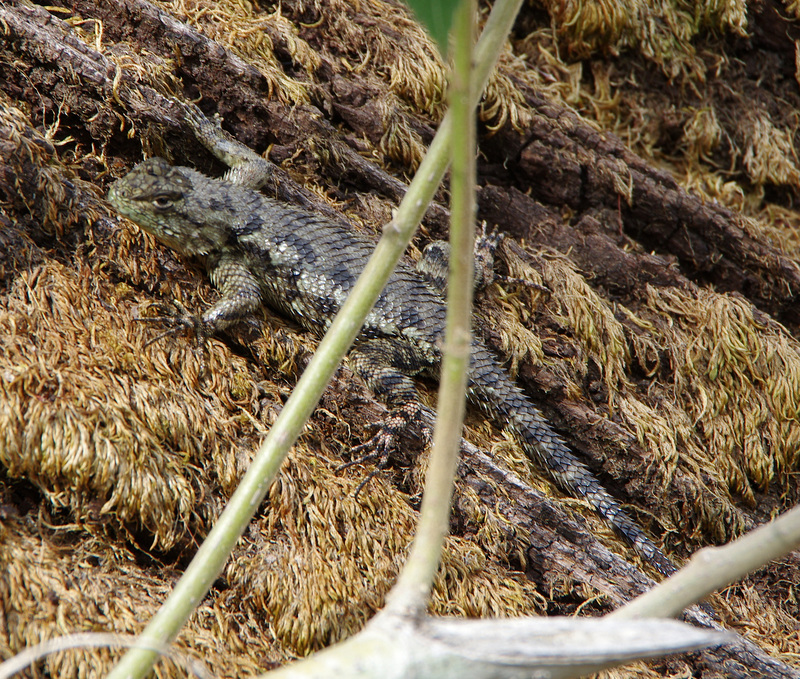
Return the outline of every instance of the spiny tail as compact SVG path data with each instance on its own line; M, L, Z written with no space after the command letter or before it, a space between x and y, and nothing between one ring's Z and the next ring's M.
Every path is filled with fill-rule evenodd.
M589 469L575 457L564 441L551 427L540 412L508 377L490 353L478 345L473 350L471 366L471 393L477 403L503 424L515 431L521 438L527 453L535 458L546 469L553 479L564 491L587 499L598 514L605 518L638 552L645 559L664 575L669 575L676 571L675 566L647 536L639 525L628 516L619 504L600 484Z

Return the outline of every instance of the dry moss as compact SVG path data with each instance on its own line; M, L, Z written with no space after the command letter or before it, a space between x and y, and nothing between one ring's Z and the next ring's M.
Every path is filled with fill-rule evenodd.
M800 402L800 365L797 342L776 324L765 325L754 318L752 309L747 302L708 291L688 295L673 291L651 289L649 305L664 316L662 328L664 347L673 370L673 400L684 407L703 443L697 451L703 458L704 471L725 480L722 485L753 503L755 488L764 490L787 470L796 467L800 425L796 403Z
M531 120L530 110L520 90L514 82L511 75L515 70L517 60L508 50L500 55L496 69L491 76L487 84L480 104L478 117L490 134L508 124L514 129L521 132L527 128Z
M269 95L287 104L300 104L309 102L308 84L287 76L276 57L274 41L280 41L281 45L310 76L321 62L315 51L297 35L295 27L282 16L279 8L273 13L257 12L252 3L240 0L224 0L212 2L205 0L181 0L177 2L158 2L154 3L169 13L201 29L206 36L225 46L259 71L269 84Z
M774 204L765 204L757 218L757 222L763 229L765 234L784 252L791 255L796 255L800 250L800 214L794 209Z
M128 551L68 529L52 533L34 522L7 521L0 525L0 593L5 617L2 650L3 657L47 639L71 633L112 630L127 635L139 634L147 619L153 615L174 584L174 577L170 572L138 565ZM254 676L289 658L274 646L259 628L224 605L225 597L213 593L199 607L176 642L177 656L202 662L217 677ZM63 651L47 657L38 667L50 676L92 678L105 676L120 657L121 651L104 649ZM181 667L168 660L157 664L154 674L161 679L186 675Z
M797 128L788 130L777 128L766 114L745 116L740 128L744 141L744 150L743 165L752 181L757 184L796 185L800 182L800 170L798 170L798 161L793 139Z
M625 375L630 361L628 345L622 324L615 318L613 309L586 281L567 258L554 253L542 253L537 257L538 273L528 264L506 251L507 262L512 276L538 284L543 284L551 291L546 306L548 316L555 322L564 327L580 346L573 365L574 374L570 380L575 385L570 392L576 396L580 389L575 382L584 379L589 362L593 362L600 372L609 395L608 408L614 410L614 396L627 382ZM532 324L529 310L536 307L524 302L517 305L516 316L526 325ZM543 294L539 291L533 291L534 298L538 298ZM513 340L508 344L517 344Z
M731 586L714 599L720 617L729 628L752 637L754 641L763 647L769 648L773 656L796 668L800 655L796 647L797 625L796 618L770 604L764 594L764 588L769 588L770 584L753 584L754 576L750 576L744 582ZM764 576L767 583L774 577L769 566L758 573Z
M733 31L744 35L746 23L746 3L741 0L725 2L712 1L689 6L678 1L614 2L610 0L593 0L589 2L555 3L546 1L542 3L547 9L565 47L572 56L585 57L598 50L616 53L626 48L635 48L644 56L658 64L671 77L686 72L703 73L705 69L698 69L699 63L694 57L694 48L691 43L701 30Z
M446 76L438 50L430 38L402 5L378 0L366 0L355 5L341 0L334 0L327 2L299 3L298 9L313 10L313 18L317 18L327 38L321 48L336 57L348 60L344 64L348 70L374 73L387 83L389 90L418 109L438 118L442 116Z
M202 399L195 390L198 364L191 350L171 355L162 349L144 350L144 328L130 323L130 310L110 309L85 288L90 279L60 265L53 263L18 278L6 298L0 321L5 337L0 354L4 379L0 385L0 424L3 434L0 457L11 476L22 476L36 483L57 507L67 507L79 518L95 511L149 530L155 548L169 549L185 536L186 528L198 522L196 502L207 482L194 466L223 444L219 436L231 436L238 428L235 420L218 409L210 432ZM186 379L170 381L180 370Z
M383 475L372 481L356 499L353 494L360 477L343 477L333 472L339 461L301 446L295 448L270 492L267 509L248 531L248 548L236 555L225 571L227 580L241 598L241 606L257 619L266 617L277 642L301 656L352 635L383 605L385 596L395 579L409 546L417 514ZM431 608L433 613L477 616L518 614L529 609L537 596L532 586L497 565L472 541L451 537L448 541L441 570L436 580Z
M388 96L382 97L378 103L380 114L381 124L384 131L379 144L379 149L388 159L406 169L413 175L424 157L427 147L419 134L409 124L408 118L404 111L406 107L396 95L390 93Z

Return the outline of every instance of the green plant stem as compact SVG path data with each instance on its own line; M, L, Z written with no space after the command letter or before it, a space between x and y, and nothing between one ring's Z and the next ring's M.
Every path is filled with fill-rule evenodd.
M473 281L473 254L475 211L476 138L472 73L476 6L474 0L462 0L456 11L452 29L453 59L453 74L449 90L449 112L457 135L452 135L450 253L447 304L447 320L437 404L437 417L430 462L416 535L407 561L387 601L386 612L404 615L416 615L424 612L439 563L444 540L448 532L450 508L466 403L467 374L471 347L471 316Z
M442 179L449 163L452 116L447 112L429 149L397 210L395 217L386 227L374 253L277 419L231 499L172 592L140 636L143 646L159 647L172 641L213 584L238 540L263 500L285 457L317 403L328 382L360 330L365 319L403 253ZM497 0L475 51L475 106L504 44L522 0ZM109 679L139 679L149 671L158 656L154 651L138 648L129 650L109 675Z
M699 601L712 592L722 588L769 562L785 555L800 546L800 507L796 507L769 523L724 546L716 547L707 547L695 553L686 566L663 582L607 616L616 619L626 619L648 617L670 617L679 615L685 608Z

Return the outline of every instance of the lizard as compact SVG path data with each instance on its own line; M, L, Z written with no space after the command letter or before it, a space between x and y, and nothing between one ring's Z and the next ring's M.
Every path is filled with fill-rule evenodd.
M116 210L180 254L201 259L221 297L200 315L174 314L174 324L188 326L198 335L209 336L250 315L263 303L320 336L326 331L372 252L374 244L340 222L270 198L257 190L271 174L271 164L204 116L197 106L186 106L184 119L200 142L230 168L222 178L211 178L189 167L173 166L157 156L143 161L111 185L107 198ZM393 445L398 428L407 424L422 407L413 378L418 375L437 377L445 324L445 300L431 277L401 261L368 317L347 357L350 365L377 397L386 403L390 413L373 442L387 450ZM666 576L675 571L674 565L579 459L483 343L475 337L472 344L468 380L468 399L515 433L527 455L539 463L562 490L585 499L649 563Z

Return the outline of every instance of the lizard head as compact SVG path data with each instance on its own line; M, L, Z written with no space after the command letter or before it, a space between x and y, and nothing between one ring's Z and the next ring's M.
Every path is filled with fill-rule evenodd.
M140 163L129 173L112 184L107 198L120 214L134 222L163 242L179 252L190 255L205 255L218 245L198 222L191 218L192 211L187 204L187 197L191 197L194 188L192 178L195 173L191 169L171 166L162 158L154 157Z

